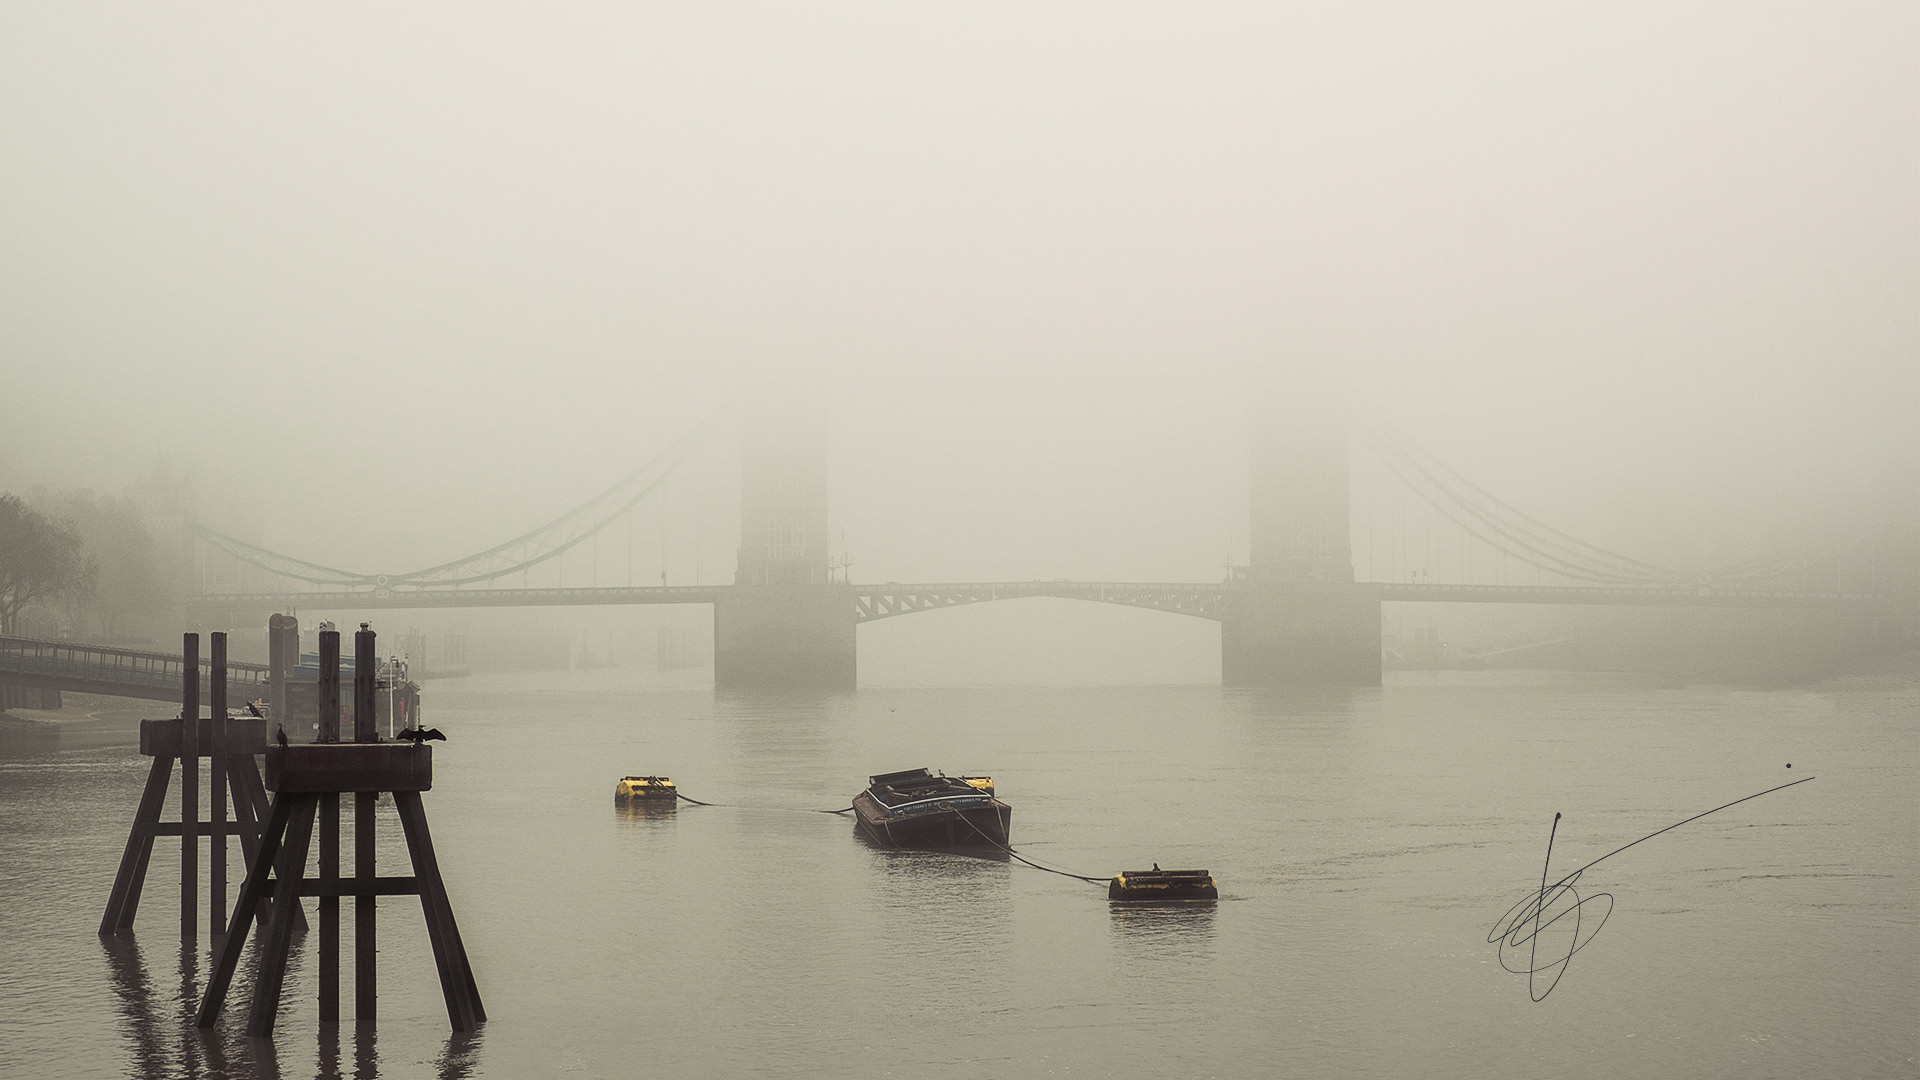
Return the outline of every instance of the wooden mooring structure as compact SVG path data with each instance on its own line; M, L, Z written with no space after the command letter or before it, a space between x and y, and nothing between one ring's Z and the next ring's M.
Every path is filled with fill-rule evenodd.
M156 838L180 836L180 913L182 938L196 938L199 839L209 837L209 877L208 932L215 937L225 932L229 836L239 840L245 860L252 861L270 804L256 760L266 750L267 719L227 716L227 635L211 634L210 716L200 717L199 635L184 634L180 719L140 721L140 752L153 760L99 928L101 936L131 930L141 899ZM180 817L175 822L161 820L176 764L180 772ZM200 820L199 762L210 762L209 818ZM297 929L306 930L304 917L296 905L292 913Z
M182 719L141 722L141 753L154 758L100 927L103 936L131 929L157 837L181 835L181 929L184 940L196 938L199 837L210 836L208 927L218 953L197 1016L198 1027L210 1027L219 1016L250 930L259 925L260 960L247 1027L248 1036L271 1035L294 935L308 929L302 897L318 898L320 1022L332 1025L340 1020L340 899L354 898L355 1020L371 1024L376 1018L376 897L419 895L451 1025L456 1031L473 1031L486 1016L437 863L421 797L432 786L432 748L416 743L380 741L376 725L374 632L364 624L355 637L352 741L341 742L340 634L322 624L317 741L293 744L285 736L285 693L276 677L273 698L279 719L226 716L226 634L212 634L211 717L199 718L198 634L183 636ZM376 805L382 792L392 796L414 870L410 876L379 876L375 856ZM239 838L248 870L230 919L227 915L227 838ZM277 615L269 630L274 674L284 675L287 646L297 649L297 623ZM341 876L340 798L354 798L353 875ZM181 814L178 822L160 821L176 762L181 770ZM199 821L199 761L211 760L209 820ZM309 877L306 866L318 826L318 877ZM264 780L254 757L264 758Z
M322 629L318 742L307 744L277 743L266 748L266 785L275 792L269 815L197 1015L198 1026L211 1027L222 1008L249 931L258 922L261 959L246 1031L254 1037L272 1034L300 897L319 898L320 1023L338 1023L340 983L339 899L353 896L355 920L355 1019L370 1024L376 1017L375 898L385 895L419 895L450 1021L455 1031L473 1031L486 1016L437 863L420 795L432 787L432 749L423 745L378 741L375 705L375 634L365 624L356 635L352 742L340 743L340 664L338 631ZM415 873L405 877L379 877L375 862L375 804L383 791L393 797ZM340 876L340 796L354 795L354 875ZM316 822L319 830L318 878L305 876Z

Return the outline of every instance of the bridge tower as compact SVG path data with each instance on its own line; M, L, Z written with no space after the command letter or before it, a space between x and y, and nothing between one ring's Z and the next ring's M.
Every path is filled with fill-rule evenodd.
M716 601L714 611L714 662L716 687L786 687L853 689L856 680L855 599L849 584L832 581L828 542L827 431L817 414L777 416L764 409L743 419L741 474L741 537L735 586Z
M1381 608L1375 595L1354 583L1349 526L1348 436L1343 409L1312 393L1297 391L1271 405L1250 412L1250 564L1239 577L1222 626L1222 679L1226 685L1379 685Z

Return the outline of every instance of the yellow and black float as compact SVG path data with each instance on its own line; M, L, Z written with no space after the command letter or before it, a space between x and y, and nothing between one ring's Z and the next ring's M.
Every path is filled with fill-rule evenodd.
M1213 901L1218 899L1217 884L1209 871L1204 869L1162 870L1156 865L1150 870L1129 870L1115 876L1110 883L1109 900L1116 902L1140 902Z
M616 784L615 799L618 804L632 801L663 802L671 805L677 797L676 785L666 776L623 776Z

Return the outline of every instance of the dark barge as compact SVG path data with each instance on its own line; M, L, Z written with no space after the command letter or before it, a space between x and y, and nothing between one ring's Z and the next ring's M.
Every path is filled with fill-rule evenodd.
M1011 807L996 798L991 779L984 777L946 777L923 768L870 776L868 787L853 798L852 806L857 828L872 840L887 846L909 848L989 847L1004 850L1008 845Z

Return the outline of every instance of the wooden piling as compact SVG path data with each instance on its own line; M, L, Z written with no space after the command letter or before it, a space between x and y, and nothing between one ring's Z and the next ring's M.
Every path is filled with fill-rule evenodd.
M183 634L182 745L180 759L182 763L181 803L182 843L181 866L181 937L190 940L196 936L196 921L198 870L199 723L199 669L198 634Z
M323 891L319 901L320 935L319 958L319 1019L322 1024L338 1023L339 1017L339 988L340 974L339 825L340 797L338 793L326 793L318 797L320 833L319 860L319 878Z
M223 1003L244 948L248 930L257 918L266 921L265 906L268 901L272 867L276 863L293 806L292 799L277 799L273 802L233 915L233 920L209 977L207 989L196 1017L196 1025L203 1028L211 1026Z
M469 963L439 871L419 792L398 791L393 796L414 867L423 911L452 1027L458 1031L469 1031L486 1018Z
M320 931L319 967L320 1019L322 1023L337 1023L339 1014L339 901L337 893L339 877L339 800L337 791L319 796L318 810L321 829L319 857L321 880L324 887L335 890L333 895L321 895L319 907ZM340 742L340 675L339 636L336 630L323 629L320 634L320 709L318 742L324 744Z
M270 800L251 755L245 755L229 770L236 821L235 830L240 838L244 866L252 866L270 811ZM302 934L309 929L303 910L297 906L293 914L295 931ZM257 902L264 912L270 905L270 899L264 898Z
M419 792L431 789L433 752L430 747L379 742L375 723L374 634L364 625L356 640L353 743L338 744L338 633L322 631L322 687L333 677L331 741L265 747L266 783L275 791L265 828L250 857L247 879L196 1017L198 1027L211 1027L222 1008L249 929L257 923L260 963L246 1031L251 1037L271 1034L301 895L321 898L320 1023L337 1024L339 984L338 909L341 896L355 897L356 945L355 1016L369 1024L376 1018L375 899L383 895L419 895L451 1025L458 1031L471 1031L487 1017L438 867ZM412 877L378 877L374 844L375 801L381 790L393 793L414 871ZM339 876L338 796L354 793L355 839L354 877ZM316 819L320 827L319 876L305 879L306 856ZM322 690L322 736L329 730L327 694Z
M354 899L355 941L355 1015L357 1020L370 1023L375 1020L377 1011L376 936L376 897L362 893ZM376 636L365 623L355 636L354 741L373 742L378 739L374 678L376 663ZM354 815L355 841L355 876L362 881L372 881L376 876L375 821L377 793L359 791L355 794Z
M317 795L297 794L285 799L290 804L285 836L274 871L275 876L272 909L262 941L260 968L255 980L254 994L247 1027L247 1036L260 1037L271 1034L283 984L293 929L291 911L298 905L299 887L306 863L318 801Z
M337 630L322 629L320 633L320 651L318 685L319 707L319 730L315 741L321 743L336 743L340 741L340 706L339 635Z
M377 1016L376 933L376 897L363 893L355 896L355 1016L358 1021L372 1023ZM376 878L375 819L377 792L357 792L355 796L355 877L360 882L372 881Z
M139 902L154 836L170 782L174 759L170 757L154 756L148 778L98 932L104 937L131 928Z
M295 730L290 722L286 682L289 672L297 665L299 657L299 639L298 620L293 616L276 614L270 617L268 627L269 667L268 706L271 719L286 726L290 735L305 735L304 730Z
M214 631L211 636L211 670L210 693L212 744L210 758L209 794L210 798L209 937L216 938L225 932L227 917L228 822L227 805L229 761L227 678L227 633Z
M376 635L365 623L355 635L355 671L353 699L353 742L374 742L378 739L375 694L375 680L377 661L375 654Z

